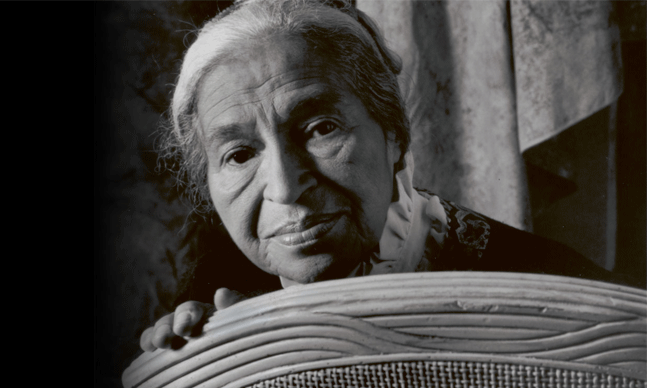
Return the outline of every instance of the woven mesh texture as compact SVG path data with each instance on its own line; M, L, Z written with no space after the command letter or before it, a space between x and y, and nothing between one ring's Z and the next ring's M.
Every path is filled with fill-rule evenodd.
M260 382L250 387L257 388L266 388L270 387L283 388L344 388L348 387L387 388L415 387L426 388L633 388L645 388L644 381L608 375L603 373L593 373L545 367L495 363L440 361L410 361L360 365L314 370L291 374Z

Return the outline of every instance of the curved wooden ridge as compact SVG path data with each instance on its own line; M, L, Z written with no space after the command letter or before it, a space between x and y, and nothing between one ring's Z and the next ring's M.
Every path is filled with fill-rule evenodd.
M536 274L461 272L432 272L373 276L331 281L293 287L247 300L214 314L205 326L202 336L191 340L179 350L160 350L139 356L123 374L124 387L241 387L245 386L324 387L358 386L459 388L496 387L523 388L612 387L643 388L647 377L647 291L590 280Z

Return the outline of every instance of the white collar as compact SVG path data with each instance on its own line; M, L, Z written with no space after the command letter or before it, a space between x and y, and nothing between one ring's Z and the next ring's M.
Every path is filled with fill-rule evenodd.
M373 256L368 263L362 263L363 269L358 275L369 275L391 273L414 272L424 252L428 228L425 213L426 199L419 195L413 186L414 161L412 153L408 151L405 155L405 167L395 174L398 193L398 200L389 206L386 223L379 244L380 252L379 257Z

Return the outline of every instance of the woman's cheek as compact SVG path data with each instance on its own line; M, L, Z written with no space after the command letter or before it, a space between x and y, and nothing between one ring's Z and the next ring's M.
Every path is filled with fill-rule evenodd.
M240 200L235 200L228 205L222 212L221 219L225 227L236 245L243 253L247 258L264 269L263 263L265 255L266 244L258 236L254 228L257 223L254 219L256 213L253 207L247 204L244 198L237 198Z
M216 191L218 195L230 198L234 198L241 195L242 191L246 190L255 178L257 169L258 161L254 160L249 162L245 165L241 166L225 166L219 169L213 168L209 168L209 177L211 189Z
M262 199L262 193L254 179L255 175L253 168L240 171L223 171L209 176L210 192L216 211L228 232L238 247L248 256L256 252L259 246L258 236L254 228L257 222L254 218L257 213L256 208L258 204Z
M309 154L318 159L322 159L326 160L343 158L346 150L354 143L352 134L347 132L343 132L339 129L339 134L335 134L315 139L310 139L307 143L305 147Z

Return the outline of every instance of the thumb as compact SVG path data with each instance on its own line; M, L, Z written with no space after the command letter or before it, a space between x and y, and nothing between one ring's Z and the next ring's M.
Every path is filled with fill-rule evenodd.
M226 288L219 288L216 292L214 296L214 303L217 310L221 310L226 308L247 298L244 295L236 291L233 291Z

